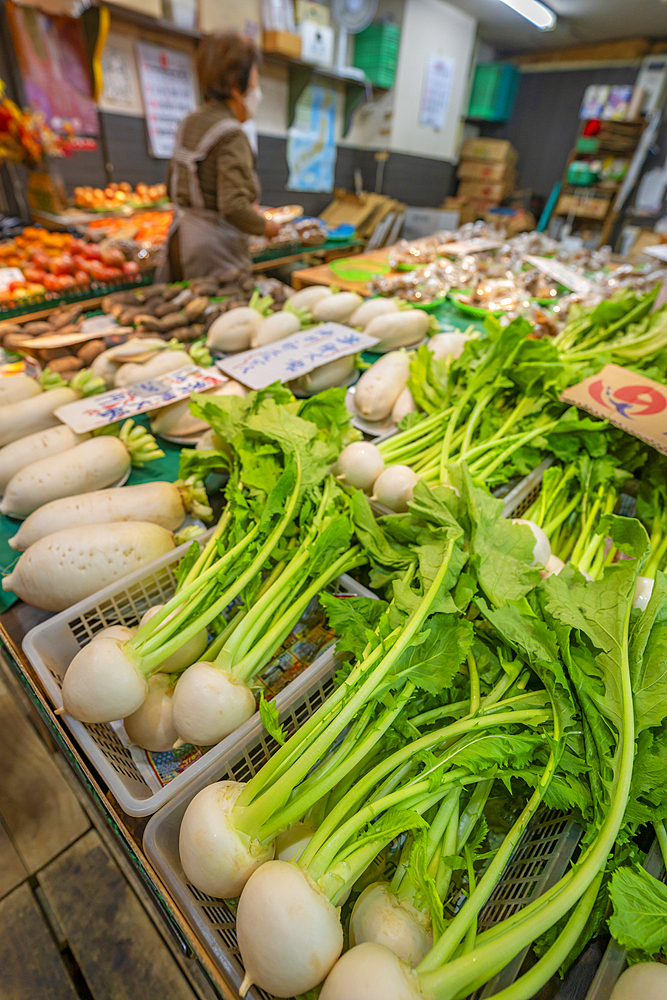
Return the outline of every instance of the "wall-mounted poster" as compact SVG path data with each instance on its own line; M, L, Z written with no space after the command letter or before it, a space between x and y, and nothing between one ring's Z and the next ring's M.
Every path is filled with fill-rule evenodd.
M192 62L189 53L161 46L138 42L137 47L139 73L143 95L147 128L152 156L159 159L169 159L173 152L176 131L183 118L198 106Z
M109 31L102 57L103 87L99 102L102 111L138 117L144 117L144 110L135 57L134 39L129 35Z
M69 122L77 134L99 135L99 128L97 112L93 98L80 21L68 17L47 15L35 8L16 6L8 0L6 7L9 23L28 103L32 107L42 111L48 124L56 131L62 128L64 122Z

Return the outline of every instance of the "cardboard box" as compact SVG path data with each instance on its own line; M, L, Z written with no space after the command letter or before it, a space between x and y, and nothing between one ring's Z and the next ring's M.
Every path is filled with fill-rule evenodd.
M460 215L458 209L454 210L414 207L407 207L405 214L405 218L401 236L405 239L414 239L431 235L436 232L444 230L454 230L458 227Z
M457 177L461 180L484 181L488 183L497 183L505 181L510 172L514 173L512 164L504 162L498 162L475 160L462 160L459 165L457 172Z
M556 210L556 214L561 215L567 215L571 214L579 218L584 218L596 220L601 220L605 218L610 204L609 200L601 198L584 198L578 195L570 195L566 194L560 196Z
M330 12L328 8L321 3L313 2L309 2L309 0L296 0L295 8L297 24L306 21L310 21L318 24L322 26L329 26L330 22Z
M264 31L262 38L263 51L278 54L297 59L301 57L301 36L295 33L279 31Z
M477 200L486 200L498 203L504 199L513 186L515 177L511 175L506 180L499 183L488 183L481 181L471 181L465 180L460 182L457 193L462 197Z
M515 163L518 159L518 154L509 141L490 138L479 137L467 139L463 144L461 151L461 160L475 159L498 162Z

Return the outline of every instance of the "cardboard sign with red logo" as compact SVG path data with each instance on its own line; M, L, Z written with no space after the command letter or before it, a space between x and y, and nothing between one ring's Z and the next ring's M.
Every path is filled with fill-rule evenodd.
M611 364L604 367L601 372L562 392L560 397L562 401L572 404L610 422L631 434L643 440L661 452L667 454L667 386L616 365Z

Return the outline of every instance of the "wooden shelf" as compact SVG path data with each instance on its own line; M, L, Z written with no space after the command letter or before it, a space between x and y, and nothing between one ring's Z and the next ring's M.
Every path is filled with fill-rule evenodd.
M202 33L194 29L183 28L166 19L153 17L113 3L94 2L94 6L107 6L112 19L118 20L137 25L139 27L191 39L197 41L204 37Z

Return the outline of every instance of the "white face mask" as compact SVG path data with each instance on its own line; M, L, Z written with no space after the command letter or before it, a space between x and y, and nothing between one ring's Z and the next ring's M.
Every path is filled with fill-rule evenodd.
M263 95L260 87L256 86L248 89L243 99L246 112L249 118L255 118Z

